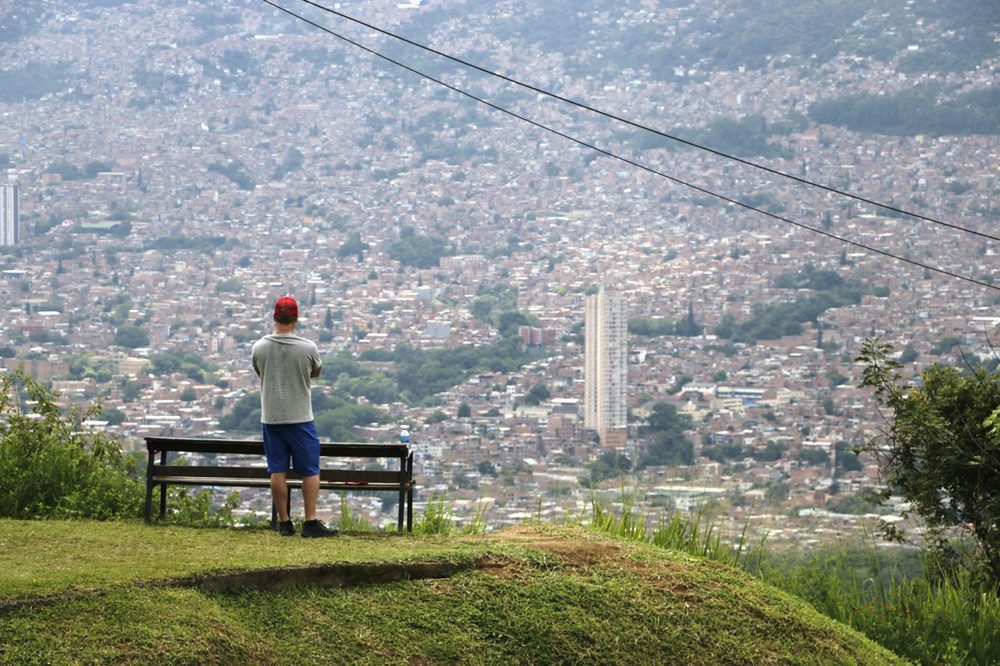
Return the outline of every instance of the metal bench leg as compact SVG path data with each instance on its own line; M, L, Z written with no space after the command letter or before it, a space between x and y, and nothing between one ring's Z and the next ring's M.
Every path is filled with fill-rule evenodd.
M407 486L407 532L412 534L413 510L413 453L411 450L406 457L406 473L405 478Z
M413 485L411 482L408 487L407 498L407 532L412 533L413 513Z
M161 520L165 518L166 507L167 491L167 485L164 483L160 483L160 499L159 516Z
M401 481L399 493L398 504L397 531L402 532L403 528L404 512L406 500L405 486L403 485L404 481Z
M150 523L152 516L152 502L153 484L147 479L144 512L144 519L146 523Z

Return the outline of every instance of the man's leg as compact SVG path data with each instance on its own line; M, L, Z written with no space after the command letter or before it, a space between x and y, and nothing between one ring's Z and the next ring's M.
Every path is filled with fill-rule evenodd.
M319 474L303 477L302 486L303 499L305 514L305 520L309 521L317 519L317 505L319 490Z
M288 494L288 490L285 472L279 473L272 473L270 477L270 482L272 501L275 507L278 517L279 522L285 522L289 520ZM315 498L314 496L313 507L313 516L315 516ZM318 476L317 478L317 495L318 493ZM307 508L307 520L309 514Z
M320 480L319 474L304 477L302 485L306 519L303 525L302 537L328 537L337 536L338 531L327 527L323 522L317 519L317 501L319 492Z
M323 522L317 519L317 505L320 486L320 444L316 431L314 423L311 421L300 424L299 433L300 437L292 453L293 469L302 476L302 485L305 520L302 531L302 537L321 537L336 536L338 531L327 528Z

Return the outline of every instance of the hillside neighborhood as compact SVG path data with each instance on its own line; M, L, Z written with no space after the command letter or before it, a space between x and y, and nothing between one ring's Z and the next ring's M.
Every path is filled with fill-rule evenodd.
M0 71L60 66L63 84L32 99L0 99L0 177L19 188L21 239L0 252L0 363L50 384L65 404L100 401L104 413L86 425L121 436L126 447L142 452L145 435L258 435L235 428L259 388L248 359L252 342L269 331L274 298L291 293L303 304L298 333L317 342L327 365L315 390L376 409L382 418L352 425L356 441L392 441L407 427L416 456L417 507L437 496L448 497L460 522L484 513L493 526L582 515L595 496L612 503L631 492L654 509L717 510L735 531L746 523L776 543L808 544L860 537L880 520L897 520L905 505L872 506L863 496L881 484L877 459L854 452L886 427L856 359L866 338L892 343L907 380L932 363L997 365L1000 329L998 244L690 148L644 143L620 124L460 69L438 65L434 76L660 172L855 243L847 244L685 187L490 109L260 5L138 1L113 6L45 6L32 33L0 53ZM937 27L913 15L911 42L886 59L843 52L816 66L774 58L758 69L679 69L670 80L627 69L613 80L583 73L559 53L505 45L495 26L512 20L513 3L501 2L479 23L442 22L427 38L446 52L490 55L490 68L654 128L696 130L713 118L751 119L788 129L770 136L774 156L747 158L771 168L970 229L995 230L1000 142L996 134L888 136L809 121L810 105L843 94L889 95L931 83L964 93L996 85L996 59L964 71L903 73L898 60L935 44ZM613 450L583 426L584 300L602 284L625 296L629 321L627 443ZM402 383L403 351L446 374L438 351L462 347L502 350L520 361L514 369L476 362L441 391ZM672 464L638 465L650 445L649 416L667 404L682 422L690 452L678 448ZM341 10L406 34L409 24L442 4L379 2L339 2ZM654 21L683 31L692 19L685 9L646 9L621 19L626 27ZM392 520L394 497L357 494L351 506L376 525ZM862 249L859 244L972 278L977 285ZM268 494L244 492L243 511L270 515ZM321 498L323 514L336 520L340 497ZM801 320L787 305L825 304ZM347 25L345 31L375 44L369 32ZM599 60L600 51L574 54L580 60Z

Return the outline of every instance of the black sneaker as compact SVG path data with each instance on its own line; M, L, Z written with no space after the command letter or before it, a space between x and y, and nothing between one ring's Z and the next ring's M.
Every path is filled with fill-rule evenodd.
M292 519L287 521L279 522L278 527L279 534L284 537L287 536L293 536L295 533L295 529Z
M338 535L338 530L327 528L323 521L316 519L318 520L306 521L304 522L302 530L302 537L310 538L317 537L330 537Z

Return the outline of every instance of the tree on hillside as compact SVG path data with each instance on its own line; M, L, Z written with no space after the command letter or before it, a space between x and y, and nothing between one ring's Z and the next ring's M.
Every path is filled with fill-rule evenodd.
M693 304L689 302L687 314L683 320L677 322L674 333L679 336L694 337L702 334L704 327L697 323L694 316Z
M888 356L892 347L876 338L865 341L859 359L865 366L862 386L874 389L877 402L892 411L887 430L881 436L869 442L865 448L879 457L887 488L881 494L900 493L927 524L932 536L932 545L945 555L953 553L947 542L947 533L955 531L973 536L984 565L993 581L1000 582L1000 374L980 368L964 373L955 368L936 365L924 370L917 386L901 384L900 364Z
M427 268L438 267L441 258L455 253L449 246L447 239L439 236L428 236L418 235L413 227L404 227L401 231L399 240L391 244L389 253L391 258L399 262L404 266L410 266L418 268Z

